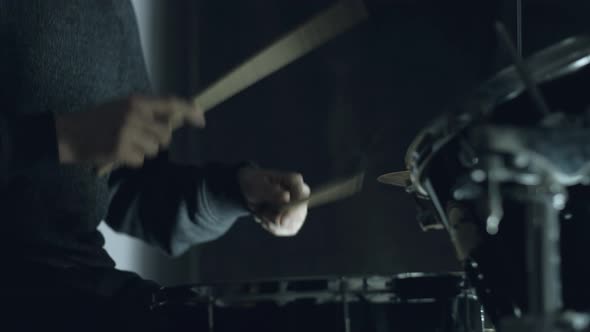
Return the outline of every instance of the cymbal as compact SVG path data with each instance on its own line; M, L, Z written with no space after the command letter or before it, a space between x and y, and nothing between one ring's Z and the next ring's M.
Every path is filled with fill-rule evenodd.
M410 172L408 171L398 171L400 172L395 172L384 174L378 177L377 180L382 183L401 187L407 187L410 183Z

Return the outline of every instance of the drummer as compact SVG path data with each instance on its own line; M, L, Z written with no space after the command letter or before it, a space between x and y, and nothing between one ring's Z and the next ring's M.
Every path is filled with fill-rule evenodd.
M160 287L134 274L115 270L114 263L103 248L104 240L96 228L102 218L116 230L138 237L174 255L179 255L194 245L220 237L242 216L255 215L264 229L277 236L294 236L303 225L307 211L305 200L311 192L300 174L259 168L247 163L232 165L181 166L168 161L166 151L174 129L184 124L200 128L206 126L202 110L182 99L151 97L132 5L129 0L8 1L0 0L0 13L4 42L1 54L4 107L0 119L2 182L2 209L4 216L3 260L4 264L2 298L12 306L3 316L1 327L17 326L3 330L112 331L118 328L143 331L172 330L180 320L149 316L148 307L151 293ZM107 176L97 176L94 170L115 164L117 168ZM280 209L280 205L299 200L304 202L288 209Z

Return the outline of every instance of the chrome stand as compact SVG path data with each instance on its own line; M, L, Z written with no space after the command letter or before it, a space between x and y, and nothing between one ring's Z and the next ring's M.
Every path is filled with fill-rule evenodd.
M487 229L490 234L495 234L501 226L501 222L512 222L512 220L502 221L505 212L502 205L503 201L508 199L517 201L526 207L525 228L525 246L527 278L527 310L520 315L502 320L497 328L501 332L549 332L590 331L590 316L585 313L572 313L564 312L562 296L560 240L560 223L559 214L567 202L567 186L573 185L587 181L588 175L584 173L590 160L581 153L570 161L566 158L556 157L552 160L544 156L559 154L551 152L564 148L563 142L556 143L536 133L514 128L488 126L481 128L476 138L478 149L482 154L481 172L485 174L488 189L487 196L488 208ZM549 151L534 150L539 145ZM570 145L575 146L581 142L572 140Z

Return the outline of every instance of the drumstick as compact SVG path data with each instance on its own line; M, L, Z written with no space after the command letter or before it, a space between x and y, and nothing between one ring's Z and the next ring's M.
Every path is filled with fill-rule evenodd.
M364 178L364 171L346 179L337 181L324 185L317 189L313 190L309 198L306 199L288 203L280 208L283 210L291 208L308 202L308 208L312 208L317 207L349 197L353 195L361 190Z
M192 102L204 112L208 111L252 85L310 52L368 18L368 12L362 0L341 0L334 5L322 12L248 59L193 98ZM102 176L113 170L117 165L109 164L97 169L98 176Z
M211 109L257 82L289 64L363 21L369 16L362 0L342 0L314 17L250 58L208 87L194 98L193 102L205 112Z

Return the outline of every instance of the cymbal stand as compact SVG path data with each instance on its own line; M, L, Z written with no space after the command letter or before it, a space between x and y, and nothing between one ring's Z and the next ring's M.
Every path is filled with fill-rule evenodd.
M560 223L559 214L568 200L566 186L557 180L551 168L534 157L534 153L523 144L526 133L516 128L506 128L489 126L477 129L476 141L482 162L478 171L486 175L479 177L482 183L485 179L488 190L486 197L488 209L487 228L493 236L501 226L501 222L513 222L503 217L510 215L510 211L504 211L502 203L512 199L525 207L525 249L527 268L527 310L520 315L502 320L498 327L500 332L555 332L588 331L590 326L590 316L582 313L567 313L563 311L562 294L560 240Z

